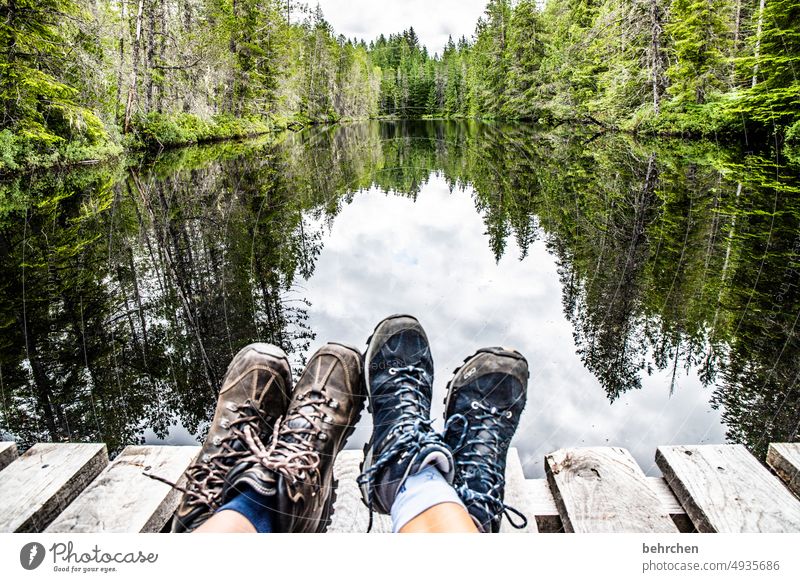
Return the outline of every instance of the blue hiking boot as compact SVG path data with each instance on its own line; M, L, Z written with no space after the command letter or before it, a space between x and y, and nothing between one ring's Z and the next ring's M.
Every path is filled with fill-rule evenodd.
M369 339L365 357L365 378L374 427L372 436L365 448L365 455L358 480L364 502L370 510L370 525L373 511L389 515L399 488L407 477L430 465L435 465L449 483L454 479L453 457L439 434L433 430L430 414L433 379L433 361L427 336L417 319L407 315L394 315L382 321Z
M445 417L446 421L445 440L453 452L456 469L455 488L480 530L484 532L498 532L504 513L513 527L521 529L528 525L524 514L504 504L505 469L507 452L525 406L529 374L527 361L519 352L502 348L484 348L466 360L455 372L449 384L445 405ZM515 523L510 514L516 515L522 520Z

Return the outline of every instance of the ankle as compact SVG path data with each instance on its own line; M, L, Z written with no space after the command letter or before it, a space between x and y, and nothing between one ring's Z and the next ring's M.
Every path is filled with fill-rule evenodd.
M391 508L392 528L395 532L403 530L411 521L416 521L420 528L432 527L436 524L429 519L416 520L430 510L441 505L454 505L465 515L469 518L464 505L453 487L445 478L435 465L428 465L406 479L400 486ZM442 512L442 508L428 515L429 518L439 516ZM452 514L452 508L445 508L447 514Z

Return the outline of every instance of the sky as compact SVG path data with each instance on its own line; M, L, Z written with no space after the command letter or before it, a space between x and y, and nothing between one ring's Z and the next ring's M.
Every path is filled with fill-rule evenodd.
M348 38L362 38L368 42L381 34L397 33L413 26L419 37L430 53L441 53L449 35L456 39L464 35L468 38L473 34L477 20L484 12L486 0L318 0L328 22L330 22L337 34L342 34ZM313 8L315 4L315 0L308 0L308 4Z

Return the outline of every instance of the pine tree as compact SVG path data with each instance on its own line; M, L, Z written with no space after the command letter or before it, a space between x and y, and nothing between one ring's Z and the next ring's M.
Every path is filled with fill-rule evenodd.
M514 8L509 27L508 54L509 63L504 114L517 118L530 118L536 114L539 102L538 94L541 79L539 72L544 54L545 45L543 27L535 0L522 0Z
M96 116L78 104L78 91L58 80L58 73L63 70L68 51L61 27L65 16L75 14L77 10L74 0L6 0L0 6L0 102L1 112L0 129L9 129L22 139L41 147L48 147L69 139L99 140L105 136L104 128Z
M746 97L746 115L768 127L774 125L785 126L795 122L800 123L800 4L795 0L767 0L762 17L763 27L761 36L752 41L759 43L759 49L752 59L752 69L757 82Z
M731 39L726 12L730 5L725 2L710 2L706 0L673 0L666 30L672 39L673 65L666 71L672 84L669 90L678 103L703 104L714 94L721 91L728 70L726 57Z
M506 95L506 88L509 65L508 48L508 39L511 16L511 6L509 0L490 0L485 11L485 17L479 20L476 31L476 41L473 48L471 65L473 69L471 92L472 114L497 115L503 106Z

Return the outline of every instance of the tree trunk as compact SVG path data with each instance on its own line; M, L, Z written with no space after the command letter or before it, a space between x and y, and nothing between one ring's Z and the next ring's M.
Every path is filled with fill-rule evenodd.
M137 93L138 76L138 72L140 53L142 20L144 0L139 0L138 9L136 20L136 30L132 50L132 68L131 81L129 89L125 112L125 117L123 129L123 133L128 133L130 129L130 123L134 101Z
M50 381L39 358L37 346L33 334L28 331L26 323L23 317L18 319L20 319L23 327L26 346L26 352L31 369L38 406L41 411L45 421L46 426L52 440L57 441L63 435L56 423L56 410L57 406L52 403L51 398L53 391Z
M739 47L741 35L741 22L742 4L741 0L736 0L735 12L734 33L733 46L732 51L733 59L731 59L731 71L730 86L732 90L736 85L736 69L735 60L739 53Z
M165 0L159 0L159 30L160 34L159 43L159 65L164 65L166 58L167 30ZM156 88L157 92L155 108L159 113L163 113L164 92L164 88L169 86L163 77ZM163 71L162 75L167 75ZM177 85L175 88L177 94Z
M659 0L650 0L651 34L651 63L652 91L654 111L658 115L660 112L661 91L660 80L662 75L661 64L661 39L662 27L660 11L658 4Z
M127 27L125 25L127 17L127 2L123 0L121 3L121 14L122 26L120 30L118 45L119 63L117 79L117 87L115 105L115 110L121 103L121 97L124 74L125 54L125 36Z
M752 87L755 88L758 82L759 63L761 39L763 28L763 21L766 4L766 0L760 0L759 12L756 36L756 40L754 56L755 60L752 82Z
M148 29L147 40L146 63L147 80L146 87L146 105L148 113L153 110L153 102L154 82L153 78L155 54L155 30L156 12L155 1L150 0L148 10Z

